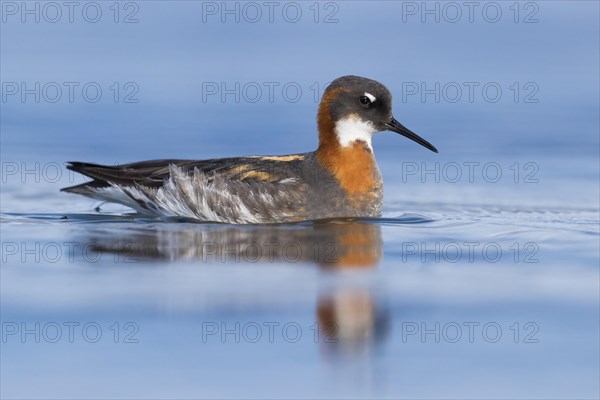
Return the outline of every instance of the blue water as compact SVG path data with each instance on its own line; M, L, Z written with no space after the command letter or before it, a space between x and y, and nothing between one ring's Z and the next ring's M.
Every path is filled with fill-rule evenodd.
M557 1L477 3L471 23L467 7L456 21L455 3L427 2L439 15L424 13L422 2L381 2L277 3L272 22L263 3L228 3L228 15L221 2L139 1L126 3L98 2L101 14L97 23L93 7L78 2L71 24L65 7L56 23L53 6L27 1L40 15L22 14L21 2L3 2L0 30L1 103L1 307L0 398L598 398L600 394L600 306L599 3ZM437 146L439 155L389 132L374 137L374 148L386 186L383 218L259 226L236 226L143 218L122 207L59 192L60 188L86 181L64 169L64 161L79 160L110 164L158 158L207 158L255 154L288 154L316 148L315 115L318 98L326 83L349 72L385 82L394 95L395 118Z

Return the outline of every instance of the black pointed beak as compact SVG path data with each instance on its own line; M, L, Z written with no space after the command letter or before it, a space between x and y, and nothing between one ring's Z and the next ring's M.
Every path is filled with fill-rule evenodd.
M404 126L393 117L389 122L385 124L388 130L398 133L416 142L430 150L436 153L439 151L430 143L416 134L414 133Z

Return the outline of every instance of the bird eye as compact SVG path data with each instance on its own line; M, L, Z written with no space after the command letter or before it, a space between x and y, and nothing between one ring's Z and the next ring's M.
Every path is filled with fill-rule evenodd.
M366 96L365 95L361 95L360 97L359 95L359 100L361 104L366 105L367 105L371 104L371 100Z

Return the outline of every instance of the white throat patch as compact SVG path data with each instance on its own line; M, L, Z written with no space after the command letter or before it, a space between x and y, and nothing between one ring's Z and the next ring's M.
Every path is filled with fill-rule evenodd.
M370 149L372 148L371 143L371 139L376 130L370 121L365 121L355 116L351 116L337 121L335 127L335 131L339 142L342 147L347 147L352 145L356 141L364 141Z

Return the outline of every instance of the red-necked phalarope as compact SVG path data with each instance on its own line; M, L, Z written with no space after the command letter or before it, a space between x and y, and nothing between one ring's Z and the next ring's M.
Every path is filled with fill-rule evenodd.
M333 218L375 217L380 215L383 199L383 183L372 149L371 138L374 133L389 130L400 134L435 152L435 147L399 123L391 114L392 96L385 86L373 80L356 76L344 76L333 81L325 91L318 109L319 147L313 152L280 156L258 156L204 160L153 160L114 166L107 166L81 162L69 162L68 168L94 179L89 182L61 190L84 195L95 199L123 204L143 214L164 217L185 217L205 221L241 224L289 222Z

